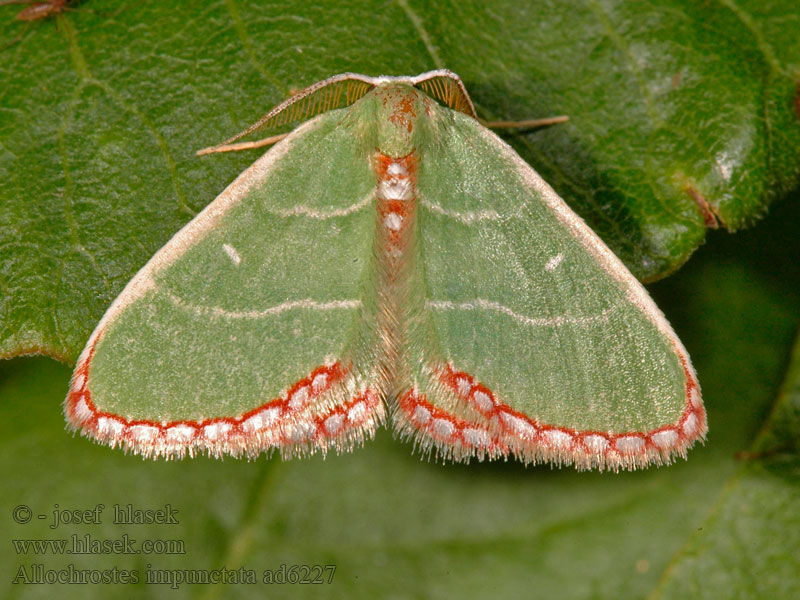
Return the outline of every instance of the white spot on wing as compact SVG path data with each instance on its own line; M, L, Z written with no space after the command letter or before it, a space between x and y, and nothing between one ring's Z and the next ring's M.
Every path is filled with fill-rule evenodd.
M463 438L468 445L475 447L488 447L492 441L487 431L473 428L468 428L463 431Z
M124 427L123 423L115 419L107 417L100 417L98 420L98 432L102 435L118 436L123 431Z
M688 436L692 436L696 431L698 422L697 418L693 412L686 419L683 425L683 430L684 434Z
M262 411L261 412L262 419L265 425L268 426L272 425L276 422L282 411L281 407L274 406Z
M85 377L83 373L80 373L75 379L73 383L73 390L78 391L82 390L83 387L85 382Z
M82 423L87 421L92 418L93 414L88 405L86 401L84 396L81 396L75 405L73 411L73 418L77 421Z
M241 262L241 257L233 246L229 244L223 244L223 248L234 264L238 266Z
M542 434L545 440L554 448L560 450L568 450L571 446L572 440L572 436L564 431L556 430L545 430Z
M449 420L440 418L434 420L433 425L433 430L436 436L444 440L447 440L451 438L455 430L455 427Z
M190 441L194 435L195 429L187 425L180 424L168 428L166 431L166 438L168 443L186 443Z
M157 427L146 425L134 425L129 428L130 435L134 442L144 444L151 442L157 438L159 431Z
M527 440L533 440L536 435L536 430L532 425L521 418L506 412L501 412L500 417L509 429L518 437Z
M344 424L344 415L340 414L334 414L326 419L324 422L324 427L328 434L334 435L341 430Z
M231 423L223 422L216 422L205 426L203 429L203 436L209 441L213 442L220 438L225 436L232 427Z
M551 272L557 268L561 263L563 261L564 257L563 253L559 253L548 261L545 266L545 271Z
M624 453L633 453L642 450L645 445L645 440L637 436L625 436L616 440L616 447L619 452Z
M248 433L254 433L260 431L265 425L262 414L261 412L255 414L246 420L242 425L243 430Z
M427 423L431 419L431 415L430 411L426 408L422 406L417 406L414 411L413 416L413 420L419 425L423 425Z
M367 408L366 404L362 401L357 403L348 410L347 418L349 422L353 424L357 424L365 418L367 414Z
M678 433L673 430L665 430L651 435L652 442L660 449L668 449L674 447L678 440Z
M312 388L315 393L317 393L325 387L327 383L328 376L324 373L320 373L313 378L312 384Z
M316 424L309 421L297 421L290 428L287 436L291 442L301 442L313 438L316 431Z
M716 158L716 160L720 173L726 182L729 182L735 166L738 166L736 159L725 152L721 152Z
M593 434L584 436L583 441L589 451L596 453L604 453L610 443L608 441L604 436Z
M296 410L300 409L305 405L309 398L309 393L308 386L304 386L294 392L291 397L288 404L291 409Z
M478 390L473 395L473 400L475 404L479 411L483 412L487 412L493 408L493 403L489 395L482 391Z

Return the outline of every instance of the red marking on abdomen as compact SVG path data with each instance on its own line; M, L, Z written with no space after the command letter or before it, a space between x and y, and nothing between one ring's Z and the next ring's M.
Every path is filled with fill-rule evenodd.
M417 158L415 153L413 152L403 157L397 158L391 157L380 152L376 152L375 157L375 164L374 168L379 180L389 177L388 170L392 164L398 164L407 170L410 177L415 178L417 170Z
M377 222L376 249L381 260L384 283L392 285L403 278L400 274L406 261L405 257L413 236L416 207L416 176L417 162L414 152L402 158L393 158L377 152L374 159L374 168L377 178L376 198Z
M89 368L95 350L93 345L87 358L75 371L70 391L65 402L65 414L72 428L114 447L118 445L148 457L194 455L196 450L206 450L217 457L223 453L253 455L270 447L301 443L308 443L325 449L338 438L360 428L371 419L381 417L375 413L381 406L377 393L367 390L348 402L336 405L326 411L316 414L306 411L310 404L346 376L347 370L338 362L316 368L306 377L293 384L283 397L269 401L237 417L219 417L197 420L180 420L164 422L147 419L127 419L123 416L98 409L92 400L88 384ZM331 432L337 414L342 416L341 427Z

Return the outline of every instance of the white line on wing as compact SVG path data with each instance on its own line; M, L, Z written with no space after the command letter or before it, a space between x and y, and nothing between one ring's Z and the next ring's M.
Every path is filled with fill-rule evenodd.
M610 313L614 311L614 307L609 307L597 315L583 316L531 317L517 313L505 306L496 302L483 299L474 299L476 300L465 302L439 301L426 301L426 307L444 310L492 310L507 315L528 326L556 326L566 324L586 324L602 322L606 322Z
M350 206L344 208L325 211L315 209L300 205L295 206L289 209L280 209L273 207L268 208L269 212L283 217L298 216L303 216L315 219L322 220L349 215L358 211L370 204L376 194L373 189L360 201Z
M477 221L487 220L498 221L501 217L499 213L493 210L471 211L460 212L444 208L440 205L432 202L424 198L420 198L420 202L422 206L435 213L460 221L466 224L470 224Z
M164 295L178 307L191 311L198 315L231 319L257 319L280 314L293 309L307 309L321 311L358 308L361 304L361 300L337 300L326 302L320 302L310 299L288 301L262 310L240 311L230 311L216 306L198 306L187 302L170 291L163 291Z

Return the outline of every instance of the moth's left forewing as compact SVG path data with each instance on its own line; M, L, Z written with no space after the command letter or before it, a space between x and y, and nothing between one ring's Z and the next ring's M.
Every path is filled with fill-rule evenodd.
M97 326L78 362L64 409L69 425L98 441L150 457L178 457L199 452L252 456L278 446L285 455L352 446L374 430L381 418L382 407L376 394L365 387L363 375L371 366L355 363L348 349L361 325L361 289L371 247L373 227L374 181L370 166L351 134L341 126L341 112L333 111L304 124L255 163L159 251L131 281Z
M404 432L418 431L420 443L452 454L443 438L437 441L434 427L416 427L412 411L440 412L442 433L447 433L452 425L480 442L470 451L462 437L455 458L510 453L527 462L571 463L580 468L633 468L668 462L705 435L706 423L697 380L684 347L645 290L593 232L509 146L473 120L453 113L454 126L444 129L439 150L422 155L419 170L419 234L427 311L434 342L420 341L417 346L430 348L426 365L431 377L419 372L419 395L396 420Z

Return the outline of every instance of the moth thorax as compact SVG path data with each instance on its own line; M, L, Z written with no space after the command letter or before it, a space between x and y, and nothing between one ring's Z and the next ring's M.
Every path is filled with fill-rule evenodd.
M434 102L422 92L410 86L402 84L386 84L378 87L371 93L377 103L377 146L380 152L391 157L402 157L411 153L417 145L421 126L424 120L419 118L430 112L429 104Z

